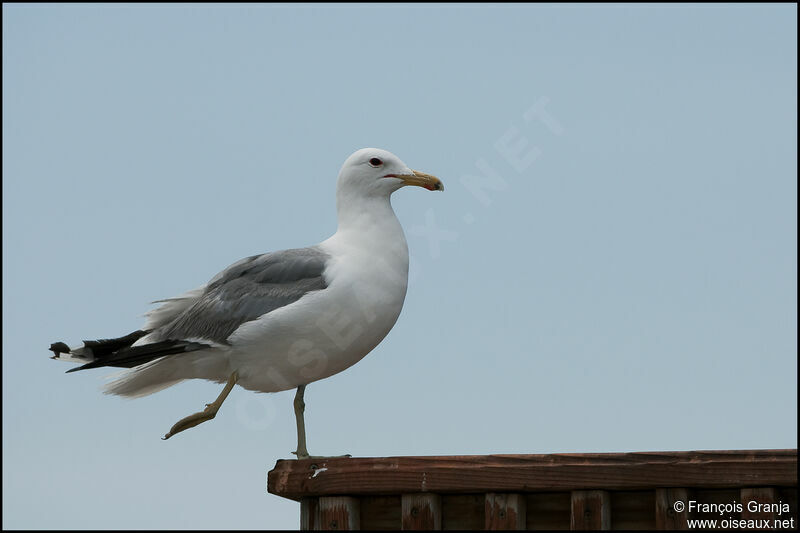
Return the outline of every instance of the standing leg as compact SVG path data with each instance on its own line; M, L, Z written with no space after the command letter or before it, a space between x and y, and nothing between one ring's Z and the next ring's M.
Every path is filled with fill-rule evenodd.
M304 393L306 385L299 385L296 394L294 401L294 407L297 429L297 436L298 442L297 449L294 453L298 459L305 459L310 457L307 450L304 417L305 404L304 401Z

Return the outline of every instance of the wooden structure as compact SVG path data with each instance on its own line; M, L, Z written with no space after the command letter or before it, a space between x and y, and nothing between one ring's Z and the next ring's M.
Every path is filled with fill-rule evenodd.
M781 520L786 529L797 529L797 449L783 450L656 452L593 454L511 455L365 458L334 458L278 461L268 477L268 492L301 502L300 529L368 529L372 530L425 529L686 529L693 519ZM727 513L711 512L702 504L731 504ZM747 505L750 501L773 505Z

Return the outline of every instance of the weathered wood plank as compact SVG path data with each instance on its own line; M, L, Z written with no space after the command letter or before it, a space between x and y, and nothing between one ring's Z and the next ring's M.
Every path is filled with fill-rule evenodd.
M394 495L392 496L366 496L360 497L360 506L361 528L365 530L373 531L400 530L402 525L401 514L401 495Z
M608 491L598 490L591 490L589 491L572 491L571 498L571 521L570 526L571 530L609 530L611 526L611 503Z
M655 513L655 490L640 490L638 491L614 491L610 493L610 503L611 529L616 531L623 530L656 530Z
M403 494L401 502L402 530L442 530L442 507L441 498L438 494L424 493L416 494Z
M660 488L656 489L655 506L655 513L656 529L661 530L684 530L688 529L688 518L689 494L687 489L683 488Z
M351 495L380 495L429 492L444 494L502 492L543 492L602 489L611 490L646 490L655 488L740 488L744 486L766 486L781 487L797 485L797 450L753 450L743 451L653 452L606 454L501 455L473 456L362 458L334 458L322 460L279 460L267 479L270 493L297 500L302 497L344 494Z
M319 523L316 528L319 530L360 530L360 514L359 501L357 498L346 496L339 496L337 497L320 497L318 501L318 509Z
M569 530L571 517L571 498L570 492L534 492L526 494L526 507L527 515L526 530Z
M308 531L317 529L319 522L319 517L318 498L314 497L309 497L300 499L301 509L300 529Z
M485 530L522 530L526 529L527 514L526 511L526 501L524 495L518 494L509 494L487 493L485 497Z
M779 489L779 502L788 504L790 508L788 515L785 513L778 517L781 520L792 518L795 518L794 527L798 528L798 489L796 486L791 488L786 488L786 487ZM792 526L784 526L784 530Z
M442 496L442 530L480 530L484 525L484 494L446 494Z
M692 489L690 493L690 499L694 502L692 506L687 502L689 520L707 520L727 518L740 518L740 513L736 512L727 512L720 514L719 509L726 508L721 506L727 506L740 500L740 489L736 488L734 489Z
M749 529L772 529L774 519L778 517L773 508L774 504L777 504L780 498L778 492L775 488L763 487L757 488L742 488L740 492L742 511L741 516L743 520L752 520L756 521L755 527ZM768 521L769 525L764 525L761 521Z

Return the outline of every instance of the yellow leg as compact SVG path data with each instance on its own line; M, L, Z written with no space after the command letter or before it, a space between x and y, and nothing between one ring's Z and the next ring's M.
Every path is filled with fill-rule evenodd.
M291 453L296 455L298 459L304 459L310 457L307 450L304 417L304 412L305 408L304 397L305 385L300 385L297 389L296 395L294 401L294 409L296 418L297 434L298 441L297 450Z
M235 385L238 379L238 375L235 371L229 378L225 387L215 401L210 404L206 404L206 408L201 412L195 413L184 418L178 421L163 438L162 440L166 440L178 433L210 420L214 419L219 409Z
M294 408L296 419L298 444L296 451L292 452L296 456L298 460L303 459L322 459L336 457L351 457L349 454L340 456L313 456L308 453L305 428L304 415L305 408L304 395L306 384L298 386L294 401Z

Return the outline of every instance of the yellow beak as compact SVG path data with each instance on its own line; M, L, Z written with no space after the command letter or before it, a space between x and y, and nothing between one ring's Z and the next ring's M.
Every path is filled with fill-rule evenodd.
M413 174L407 175L397 175L391 176L401 179L405 185L411 185L423 187L432 191L444 191L444 184L436 177L432 175L414 170L413 169Z

